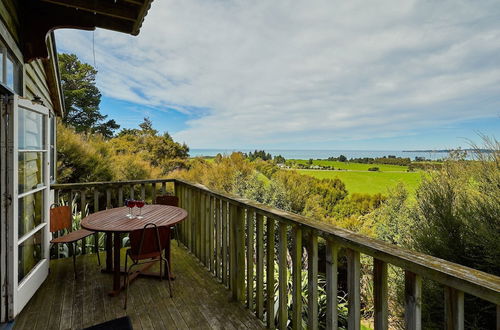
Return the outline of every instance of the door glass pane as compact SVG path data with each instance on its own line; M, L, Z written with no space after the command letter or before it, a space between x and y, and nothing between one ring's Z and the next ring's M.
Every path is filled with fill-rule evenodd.
M44 153L42 152L19 152L18 161L18 183L19 195L24 193L44 186L44 165L43 167Z
M44 149L45 133L44 116L41 114L20 108L19 111L19 122L18 126L19 148L21 150L39 150Z
M7 62L7 78L6 85L13 90L14 90L14 64L12 60L11 60L8 55L6 58Z
M4 56L2 47L0 44L0 82L3 83L4 83L3 78L3 60Z
M24 277L35 267L37 263L41 261L43 257L42 248L43 229L41 229L18 246L18 281L21 282Z
M18 237L21 237L28 232L34 228L38 225L42 223L43 219L43 198L44 190L23 197L19 199L18 208Z

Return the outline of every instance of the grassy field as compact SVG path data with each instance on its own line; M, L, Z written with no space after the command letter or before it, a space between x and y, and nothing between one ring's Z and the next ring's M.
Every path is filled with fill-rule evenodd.
M398 172L403 172L407 171L408 167L406 166L393 165L377 164L368 164L354 163L333 161L323 160L313 160L313 165L326 166L332 166L336 169L341 169L357 171L366 171L372 167L377 167L383 172L387 172L391 171ZM308 161L306 160L291 159L290 161L298 164L302 164L306 165Z
M397 172L393 171L383 172L339 171L311 170L298 170L299 173L313 176L317 178L338 178L343 181L346 185L347 190L351 193L381 193L386 194L388 188L396 186L398 182L402 182L407 188L412 195L421 181L421 176L423 172Z

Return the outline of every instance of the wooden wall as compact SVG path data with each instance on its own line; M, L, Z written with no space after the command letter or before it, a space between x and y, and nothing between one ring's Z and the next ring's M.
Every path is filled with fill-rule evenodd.
M52 59L44 60L35 60L29 63L24 63L22 56L21 37L19 33L21 24L20 19L18 0L0 0L0 29L3 35L8 34L9 38L5 38L8 46L14 54L17 59L23 66L22 74L23 86L21 96L25 97L29 99L34 99L36 95L42 100L44 105L56 113L60 114L62 106L59 89L57 82L57 76ZM56 56L53 51L53 42L52 36L50 33L47 39L47 46L49 50L49 56L54 57Z

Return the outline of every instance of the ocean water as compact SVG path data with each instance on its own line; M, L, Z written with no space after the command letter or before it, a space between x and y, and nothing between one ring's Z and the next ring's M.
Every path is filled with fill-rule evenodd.
M280 155L287 159L326 159L330 157L336 157L343 155L350 159L351 158L361 158L368 157L373 158L391 155L398 157L407 157L413 160L417 157L424 157L427 159L436 160L446 158L449 154L446 152L409 152L389 150L303 150L278 149L274 150L264 150L274 156ZM255 150L247 149L190 149L190 157L209 156L215 156L219 153L224 155L228 155L237 151L248 153Z

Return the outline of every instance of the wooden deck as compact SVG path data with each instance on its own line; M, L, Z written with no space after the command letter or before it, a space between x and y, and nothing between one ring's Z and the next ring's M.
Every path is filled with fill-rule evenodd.
M173 270L177 278L173 283L174 298L169 298L167 281L148 278L137 279L130 287L128 308L124 311L123 306L124 291L119 297L109 297L107 293L112 285L112 276L99 272L96 255L88 255L77 258L78 280L74 280L72 268L71 258L51 261L51 274L40 290L35 295L15 321L14 329L80 329L119 317L127 315L131 318L134 329L259 329L264 328L263 324L241 305L230 300L230 292L217 282L213 276L199 264L197 260L183 248L179 248L174 240L172 254ZM100 260L104 260L103 254Z

